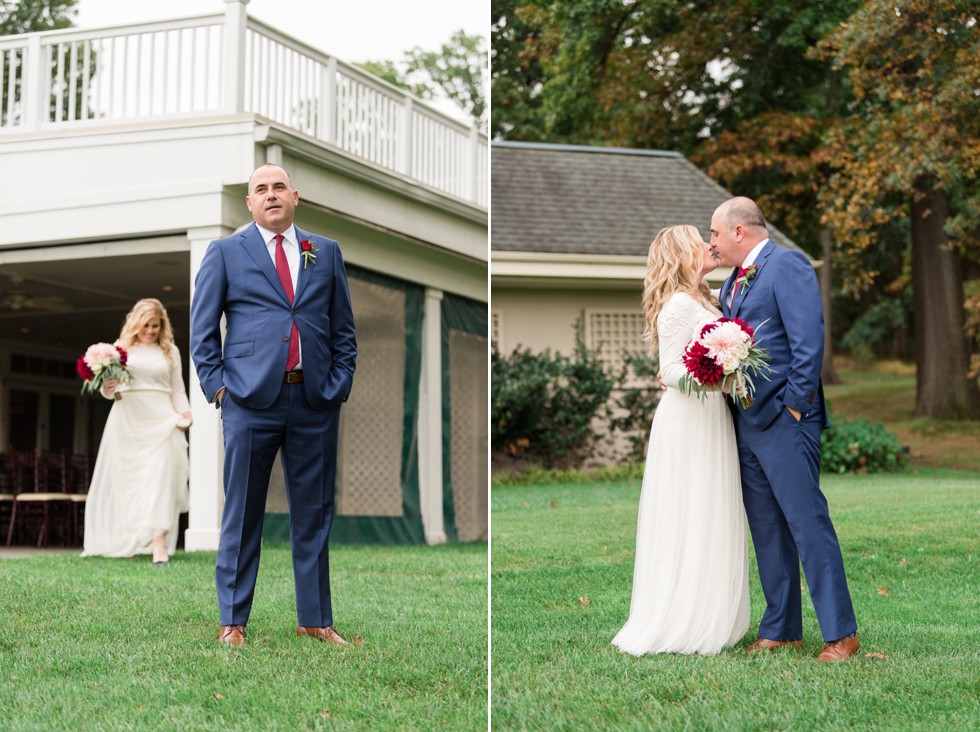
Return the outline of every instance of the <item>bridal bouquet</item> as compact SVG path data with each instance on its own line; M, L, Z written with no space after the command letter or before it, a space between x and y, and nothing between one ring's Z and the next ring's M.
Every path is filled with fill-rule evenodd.
M684 393L689 394L693 391L703 399L708 390L704 388L720 384L722 392L740 401L745 409L754 403L754 383L750 371L768 380L768 376L773 370L769 365L770 357L765 350L756 345L756 333L765 322L756 329L738 318L732 319L722 317L702 327L685 349L683 360L687 373L680 378L679 386Z
M130 380L131 375L126 365L128 357L126 350L121 347L106 343L97 343L88 347L86 351L78 360L76 365L78 373L84 381L82 388L82 394L90 394L101 389L105 382L112 379L125 383Z

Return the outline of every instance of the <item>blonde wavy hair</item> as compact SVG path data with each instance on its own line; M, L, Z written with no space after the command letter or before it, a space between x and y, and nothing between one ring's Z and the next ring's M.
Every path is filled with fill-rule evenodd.
M130 348L138 342L138 335L141 328L154 317L159 318L161 325L157 342L168 360L172 362L172 354L174 346L174 338L171 323L166 310L162 303L154 298L146 298L138 301L128 314L116 343L125 348Z
M655 354L659 340L657 319L664 305L673 294L680 292L686 293L706 306L717 307L718 303L713 299L709 288L700 277L704 242L697 228L690 225L677 225L662 229L656 236L649 248L642 303L646 323L644 338L650 343L650 352Z

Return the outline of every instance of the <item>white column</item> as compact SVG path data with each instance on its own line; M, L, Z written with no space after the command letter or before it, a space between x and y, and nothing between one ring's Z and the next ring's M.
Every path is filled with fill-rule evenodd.
M218 548L221 514L224 499L223 482L224 453L219 412L205 399L192 360L189 370L189 387L190 401L194 422L189 432L190 454L190 507L188 528L185 534L185 550L190 551L213 551ZM229 235L232 229L220 227L207 227L189 230L187 234L190 244L191 255L190 268L192 300L194 295L194 283L206 250L211 241Z
M422 337L422 363L420 385L419 436L418 444L420 505L425 539L428 544L446 543L447 538L443 516L442 384L441 331L441 302L444 294L439 290L427 288L425 292Z
M22 98L24 106L24 122L23 131L30 132L36 131L47 118L48 112L50 78L48 58L41 58L44 48L41 43L41 38L39 33L30 34L27 48L25 67Z
M283 162L283 150L281 145L275 144L271 144L266 147L265 152L265 163L276 165L282 168Z
M234 114L244 112L244 96L246 71L245 66L246 47L245 42L247 22L246 6L250 0L227 0L223 33L223 52L222 87L223 93L222 106L225 113Z

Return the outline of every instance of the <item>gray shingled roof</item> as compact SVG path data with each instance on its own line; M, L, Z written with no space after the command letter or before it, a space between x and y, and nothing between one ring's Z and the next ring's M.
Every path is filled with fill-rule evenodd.
M696 225L706 241L710 235L710 217L717 206L732 195L676 152L493 141L491 148L491 246L494 251L645 255L654 236L662 227L684 223ZM800 248L770 224L771 239L784 246Z

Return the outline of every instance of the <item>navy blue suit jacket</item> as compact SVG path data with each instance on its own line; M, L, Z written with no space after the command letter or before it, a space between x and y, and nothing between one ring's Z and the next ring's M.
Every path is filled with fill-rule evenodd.
M772 423L784 407L792 407L805 415L819 409L826 429L826 414L822 384L820 377L823 359L824 335L822 303L815 271L806 256L800 252L775 245L771 240L763 248L755 262L759 268L755 277L739 287L730 308L726 305L728 293L734 285L737 269L723 284L720 294L724 316L739 318L760 329L756 337L758 345L767 350L772 360L770 364L775 371L768 381L753 374L755 389L755 403L747 409L738 404L736 408L749 423L760 430Z
M317 248L316 258L304 268L302 256L294 300L290 305L262 236L254 223L242 231L210 244L197 275L191 311L191 353L205 397L212 403L223 385L235 401L255 410L272 406L282 387L291 328L295 319L300 336L305 392L311 406L322 409L337 407L346 400L351 390L357 350L353 315L343 259L337 242L296 228L298 241L311 240ZM222 350L220 326L222 313L226 318L227 327Z

